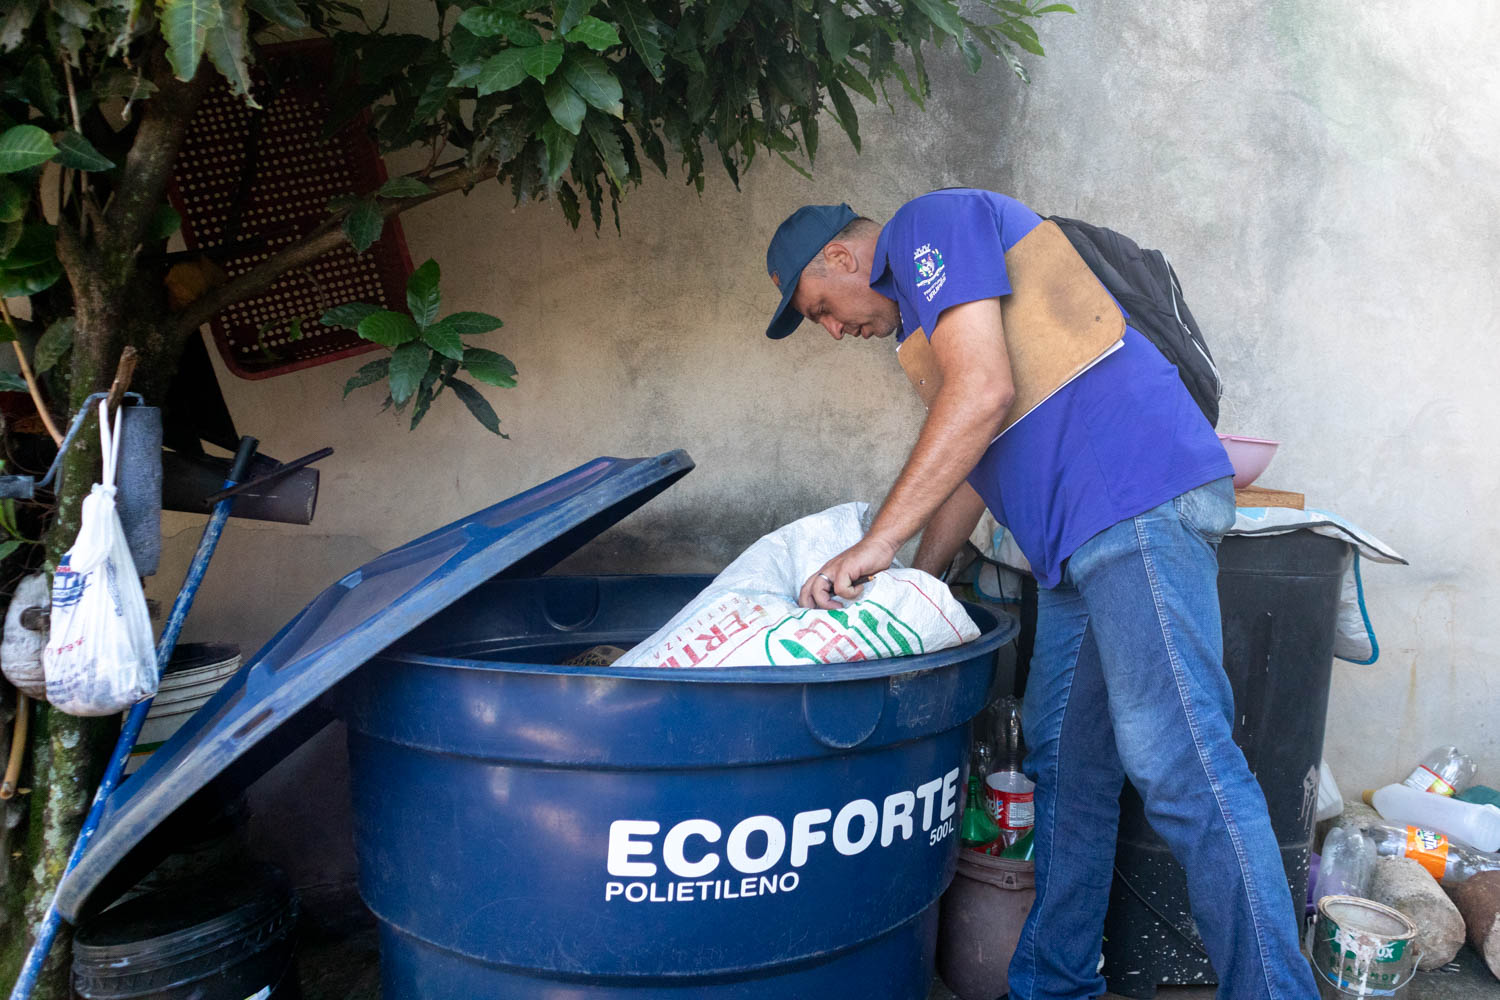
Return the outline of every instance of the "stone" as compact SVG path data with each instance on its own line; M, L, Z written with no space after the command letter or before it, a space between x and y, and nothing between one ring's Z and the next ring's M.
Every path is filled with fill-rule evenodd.
M1500 871L1486 871L1450 888L1448 892L1466 922L1469 943L1482 958L1491 973L1500 979Z
M1435 879L1419 862L1406 858L1382 858L1377 862L1370 889L1370 899L1396 909L1412 920L1417 928L1416 942L1421 951L1420 970L1431 971L1451 962L1465 942L1466 925L1463 917Z

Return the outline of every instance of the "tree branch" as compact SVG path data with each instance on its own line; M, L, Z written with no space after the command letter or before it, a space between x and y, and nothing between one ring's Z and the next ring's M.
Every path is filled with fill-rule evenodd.
M105 214L106 227L99 232L100 243L109 242L109 249L117 253L130 253L142 242L153 214L162 201L171 173L195 110L207 90L210 74L205 67L189 82L176 81L163 55L158 51L151 58L157 93L148 101Z
M326 220L301 239L251 270L208 292L185 308L174 320L173 333L180 338L187 337L227 307L260 293L286 272L316 260L348 240L340 225L344 213L339 213ZM452 192L466 189L497 174L498 166L493 160L476 166L459 167L427 181L433 193L411 198L388 200L381 204L382 215L388 219L419 205Z

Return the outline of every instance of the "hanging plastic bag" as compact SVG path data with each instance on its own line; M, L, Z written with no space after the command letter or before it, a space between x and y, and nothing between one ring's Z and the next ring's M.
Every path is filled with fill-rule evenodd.
M48 580L45 573L37 573L25 577L17 584L4 619L3 635L0 639L0 669L11 684L32 698L39 699L45 697L45 678L42 663L43 648L47 635L22 627L21 614L28 608L45 606L49 600Z
M109 425L106 402L101 402L99 419L103 461L102 480L83 501L80 533L53 576L50 634L43 655L47 700L58 709L72 715L101 716L119 712L156 693L157 676L151 624L142 590L115 505L115 479L119 448L119 422Z

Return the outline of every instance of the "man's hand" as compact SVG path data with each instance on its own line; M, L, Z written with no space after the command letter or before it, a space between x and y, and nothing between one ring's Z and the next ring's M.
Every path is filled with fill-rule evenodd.
M800 606L809 608L832 609L844 606L834 596L850 601L857 600L862 590L862 583L869 577L890 567L898 547L872 535L868 535L858 543L831 559L816 573L809 577L800 590L798 600Z

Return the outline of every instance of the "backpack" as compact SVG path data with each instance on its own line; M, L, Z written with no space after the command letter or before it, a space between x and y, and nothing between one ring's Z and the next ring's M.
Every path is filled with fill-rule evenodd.
M1053 216L1050 220L1058 225L1096 276L1126 312L1131 326L1147 338L1176 368L1187 389L1211 425L1216 427L1223 382L1201 331L1183 299L1180 284L1167 258L1160 251L1143 249L1126 236L1112 230L1071 219Z

